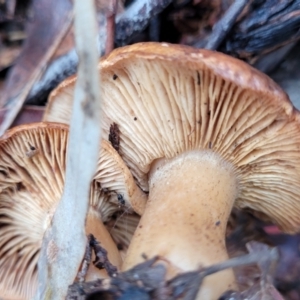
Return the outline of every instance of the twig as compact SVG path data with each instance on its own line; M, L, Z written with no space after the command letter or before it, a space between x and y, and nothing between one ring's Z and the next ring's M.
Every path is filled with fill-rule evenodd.
M246 265L253 264L258 263L256 264L261 264L262 262L271 261L271 262L277 260L279 256L278 252L279 251L275 248L270 249L272 250L266 249L261 250L263 251L250 253L246 255L230 259L226 261L206 268L202 270L202 273L206 276L210 275L228 268L233 268Z
M75 16L75 40L80 63L78 70L78 75L76 84L68 147L65 185L62 198L59 203L52 221L52 226L45 236L38 266L39 287L35 299L60 300L66 298L68 287L75 279L84 254L86 239L84 231L91 180L95 169L99 151L100 133L99 121L100 117L100 98L99 75L97 67L98 63L98 56L96 44L96 17L94 5L94 1L74 0Z
M238 267L250 264L259 264L257 265L265 264L269 265L273 262L278 260L278 251L276 248L270 249L265 245L258 243L257 244L261 244L260 251L253 250L253 252L246 255L230 259L226 261L195 271L184 273L177 276L168 282L168 286L172 288L173 292L172 297L177 299L178 296L180 299L191 300L196 299L196 296L203 281L206 276L216 273L225 269ZM177 295L177 290L181 291L179 295ZM179 297L185 296L182 298Z
M117 28L115 37L115 41L117 45L123 45L128 42L128 37L132 38L134 34L143 30L148 24L151 18L155 15L159 13L173 1L171 0L135 0L122 14L118 15L116 19L117 23Z
M214 25L213 30L211 34L208 39L208 41L204 48L212 50L216 50L222 42L234 24L237 18L242 11L249 2L249 0L235 0L235 1L229 8L225 13L221 19Z
M113 265L110 262L107 255L107 251L102 247L93 235L90 235L90 244L91 246L94 250L96 258L94 262L93 263L97 268L101 269L105 269L110 277L113 277L117 275L117 268Z

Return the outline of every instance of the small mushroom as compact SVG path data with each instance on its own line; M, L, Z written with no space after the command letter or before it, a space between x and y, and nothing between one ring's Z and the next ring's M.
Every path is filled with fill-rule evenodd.
M118 153L111 145L108 141L102 139L101 145L101 149L100 158L98 164L99 166L94 176L94 182L101 182L101 189L105 195L105 193L110 195L111 200L117 205L128 209L128 207L133 210L140 214L144 211L146 203L147 196L136 184L131 173Z
M69 124L72 111L74 85L76 81L76 76L71 76L65 80L55 89L50 94L43 118L43 122L56 122L65 124ZM123 169L124 173L119 174L121 186L124 187L124 182L126 183L125 186L127 190L122 192L120 190L117 195L120 205L126 199L127 203L132 207L135 212L141 215L144 210L146 203L146 195L140 190L132 179L132 176L127 167L123 162L122 158L116 153L120 150L118 149L114 150L111 146L107 146L107 155L113 155L115 159L113 160L116 162L118 161L119 166ZM110 133L106 136L112 143L113 147L116 148L116 145L111 140L110 136L116 134L111 132L113 127L114 132L119 130L116 124L111 124L110 129ZM117 138L119 142L119 135ZM118 184L116 180L115 185ZM105 191L105 186L103 186L103 187ZM130 203L127 202L130 200Z
M144 257L162 256L164 263L168 260L168 278L172 277L179 273L220 262L228 258L225 242L225 232L228 219L233 206L248 209L260 217L275 223L284 231L290 233L299 232L300 226L300 133L299 112L294 109L286 94L269 78L241 61L220 53L164 43L140 43L114 50L100 61L99 67L102 81L103 109L102 127L105 136L109 136L111 125L116 123L120 132L120 153L141 188L150 193L147 205L129 248L123 267L126 270L143 261ZM198 295L199 299L217 299L224 291L236 287L232 270L226 270L207 277ZM62 100L49 103L48 109L59 111L68 119L68 107L71 102L76 76L65 81L52 96L58 97Z
M0 243L0 298L8 299L31 299L35 291L37 283L37 263L44 234L50 224L63 190L66 164L66 153L68 137L68 127L62 124L52 123L36 123L16 127L7 132L0 141L0 226L1 230ZM132 176L117 153L107 141L103 141L96 173L91 186L90 199L90 205L86 220L86 234L92 233L108 252L108 257L111 263L120 269L122 258L113 239L120 240L120 233L115 234L114 229L111 236L108 231L112 226L107 227L103 224L108 222L119 212L126 209L124 216L124 225L128 219L131 225L126 227L122 237L124 251L128 247L128 243L137 224L138 218L133 214L128 201L131 197L142 197L134 187ZM91 280L108 276L105 270L98 270L91 264L87 274L86 280ZM125 203L121 211L117 197L118 193L124 195Z

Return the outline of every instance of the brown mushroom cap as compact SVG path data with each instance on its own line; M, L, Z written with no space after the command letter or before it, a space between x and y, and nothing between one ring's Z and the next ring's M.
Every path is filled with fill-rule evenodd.
M235 205L240 208L246 208L259 212L277 224L285 231L291 233L300 231L300 203L299 199L300 187L300 131L299 112L294 109L286 94L268 77L243 62L220 53L176 45L153 43L141 43L117 49L100 62L101 74L103 85L103 129L108 134L111 123L117 123L121 132L120 153L143 189L148 190L148 173L153 161L159 158L171 158L182 152L190 150L209 150L219 155L226 161L232 164L239 179L239 192Z
M7 132L0 141L0 226L1 230L0 243L0 298L26 299L31 298L35 290L37 281L37 263L44 233L50 224L57 204L61 197L64 184L68 130L67 125L52 123L35 123L14 128ZM125 193L129 190L120 184L123 178L123 185L129 180L120 168L120 160L115 161L116 152L107 141L103 141L96 174L91 188L89 213L102 222L109 222L111 217L121 209L117 197L117 193ZM132 236L135 227L132 225L125 229L127 237ZM130 209L125 200L124 209L127 205L127 216ZM119 232L114 239L119 239ZM106 188L105 193L102 187ZM129 246L125 243L125 247Z
M178 273L227 259L224 236L227 222L232 205L258 212L277 223L286 232L297 232L300 228L300 202L298 197L300 190L300 156L299 113L295 110L284 92L269 78L240 61L219 53L175 45L152 43L143 43L117 49L100 62L103 90L103 110L102 127L107 135L111 124L116 123L120 131L120 153L143 189L149 188L149 199L144 213L132 240L123 265L125 271L140 262L143 253L149 257L158 255L169 261L167 277L172 277ZM217 299L224 291L236 288L232 269L206 277L196 299Z

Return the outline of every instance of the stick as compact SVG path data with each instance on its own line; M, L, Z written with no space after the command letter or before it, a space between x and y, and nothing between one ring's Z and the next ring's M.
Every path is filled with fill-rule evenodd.
M100 133L99 121L100 117L100 95L98 66L98 56L96 44L97 28L94 1L74 0L75 14L75 40L80 63L78 70L78 78L76 84L68 147L65 185L63 195L52 221L52 227L46 234L44 239L38 267L39 287L34 299L60 300L66 298L68 287L74 281L84 255L86 240L84 229L88 203L91 180L95 169L99 151Z
M141 31L145 29L152 17L159 13L173 1L171 0L137 0L131 4L123 13L118 15L116 19L117 27L115 38L116 44L120 46L124 45L128 42L128 38L132 38L134 34Z
M212 274L223 270L229 268L235 268L235 267L258 263L256 264L260 264L261 262L272 261L270 262L277 260L279 255L277 250L278 249L274 248L270 250L266 249L260 252L255 252L251 253L238 257L233 258L223 262L207 267L202 271L204 276L207 276Z
M236 0L229 8L225 13L221 19L214 25L213 30L209 38L207 43L204 48L212 50L216 50L222 42L226 36L229 31L230 31L236 20L239 15L245 7L249 1L250 0Z
M112 277L116 276L118 272L116 267L110 263L109 259L108 258L107 252L100 244L93 235L90 235L90 244L93 249L94 249L95 255L96 257L94 262L93 263L97 268L102 269L104 268L109 276Z

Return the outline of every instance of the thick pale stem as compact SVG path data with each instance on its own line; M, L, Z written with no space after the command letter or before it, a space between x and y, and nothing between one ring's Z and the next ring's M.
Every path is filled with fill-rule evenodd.
M119 251L116 245L111 236L97 214L90 210L87 216L86 223L86 234L93 234L100 244L107 252L109 261L115 266L120 270L122 262L121 256ZM107 278L109 277L105 269L100 270L94 266L91 261L88 271L86 275L86 281L92 281L101 278ZM95 256L93 252L92 260L94 262Z
M208 266L228 259L225 243L225 232L228 218L237 194L237 178L231 165L212 152L208 151L192 151L181 155L171 160L159 160L152 167L150 178L150 188L149 199L144 213L128 250L123 267L126 270L143 261L142 254L150 258L156 255L160 255L170 262L168 269L168 278L172 277L178 273L197 269L201 266ZM226 290L235 288L235 282L232 270L226 270L207 277L199 294L199 299L216 299Z

